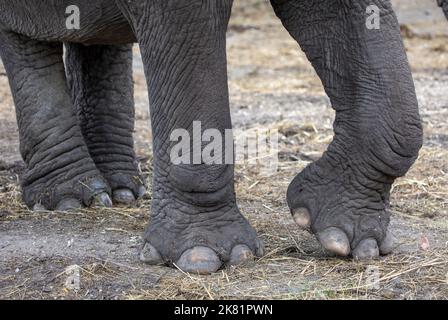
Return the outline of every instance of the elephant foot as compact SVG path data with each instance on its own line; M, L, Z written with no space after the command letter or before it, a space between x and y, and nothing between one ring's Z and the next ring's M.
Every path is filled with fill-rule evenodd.
M145 233L145 244L140 254L140 259L144 262L150 264L166 264L174 266L186 272L201 274L210 274L216 272L224 265L241 265L253 260L254 256L263 256L263 244L258 238L254 229L242 215L235 204L218 208L194 208L196 214L192 214L192 205L178 204L175 210L173 206L154 215ZM189 209L185 210L187 205Z
M308 166L308 167L295 177L288 188L287 199L293 218L299 227L309 230L314 234L325 249L339 256L351 256L357 259L370 259L377 258L381 254L389 254L394 248L394 237L387 229L389 224L390 216L386 209L389 196L390 184L379 179L369 179L364 173L369 169L361 170L348 166L344 168L337 168L324 158Z
M51 210L60 211L69 211L79 209L85 207L112 207L113 203L128 205L132 205L138 199L143 197L146 191L139 176L118 173L107 179L99 172L95 169L92 170L96 173L85 177L79 176L70 179L60 178L57 183L39 183L30 185L23 188L23 194L26 203L30 203L30 207L35 211ZM111 185L117 186L113 189Z
M34 183L29 185L22 183L23 195L24 200L27 205L35 211L49 210L60 211L68 211L80 209L84 207L112 207L112 202L110 196L110 189L107 183L97 171L96 173L68 178L65 175L54 180L44 177Z

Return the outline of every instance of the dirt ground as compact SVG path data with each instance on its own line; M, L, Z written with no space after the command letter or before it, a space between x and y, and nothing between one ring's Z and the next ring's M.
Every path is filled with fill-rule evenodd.
M20 201L19 177L25 168L19 154L18 137L13 105L6 77L0 66L0 299L305 299L448 299L448 54L448 24L434 0L392 0L398 14L415 80L425 132L425 143L418 160L406 177L398 180L393 189L391 202L392 218L391 229L401 244L394 254L372 262L356 262L349 259L335 259L325 254L311 235L297 229L290 216L285 199L286 188L293 176L322 153L331 140L333 112L319 80L304 55L282 27L265 0L236 0L228 36L228 52L232 118L236 128L264 128L279 129L280 136L278 172L269 177L262 177L249 165L240 164L236 168L236 189L240 208L257 230L266 246L266 255L251 265L223 270L211 276L197 276L162 266L150 267L139 262L138 257L142 231L148 222L151 199L150 189L146 198L133 208L93 209L69 213L32 213ZM135 68L137 125L135 136L142 171L149 182L151 178L151 160L152 156L147 97L141 60L136 49ZM80 289L75 291L67 282L66 268L73 265L80 267Z

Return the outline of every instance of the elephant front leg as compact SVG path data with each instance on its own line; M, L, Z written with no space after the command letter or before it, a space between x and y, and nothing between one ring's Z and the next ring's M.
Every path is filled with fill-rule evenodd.
M132 45L112 46L86 46L79 44L66 44L66 65L68 82L77 111L81 129L90 154L95 164L109 184L112 190L113 202L130 204L146 192L137 166L137 162L134 150L133 134L134 130L134 108L132 66Z
M388 204L390 188L396 178L405 174L416 159L422 143L422 130L413 82L395 14L389 1L384 1L270 0L276 13L288 31L297 41L313 65L322 82L336 112L334 127L334 139L321 159L310 165L297 175L288 188L287 198L292 214L299 225L312 230L325 248L343 256L351 254L357 258L371 258L392 250L391 235L387 231L389 220ZM366 22L371 12L367 8L379 11L379 28Z
M437 0L438 4L442 9L446 17L448 18L448 0Z
M85 144L67 88L62 55L62 44L40 42L12 33L0 31L0 51L8 76L15 104L20 136L20 150L27 169L21 178L23 199L30 208L56 210L67 210L91 205L96 199L105 205L110 206L109 187L91 158Z
M146 244L141 255L142 260L149 263L172 262L185 271L204 273L216 272L223 263L236 264L242 263L251 257L262 253L262 248L255 231L241 214L235 201L233 165L222 161L208 162L202 158L201 132L193 132L194 122L200 123L202 130L213 129L223 137L225 130L231 127L226 69L225 34L231 8L231 1L175 1L158 0L154 1L118 1L134 25L142 52L149 91L149 98L153 133L154 167L151 221L145 233ZM178 129L185 130L190 139L182 153L186 160L178 164L171 155L176 141L170 141ZM192 148L199 143L199 149ZM225 151L217 150L223 155Z

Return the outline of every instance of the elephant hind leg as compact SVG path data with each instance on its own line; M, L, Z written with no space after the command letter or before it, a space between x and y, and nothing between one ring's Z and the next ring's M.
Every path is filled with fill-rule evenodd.
M92 204L97 200L105 205L112 205L109 196L109 187L100 174L89 154L83 138L67 88L62 57L62 44L36 41L17 34L0 31L0 53L7 72L16 108L20 140L20 150L27 169L22 177L22 192L24 201L30 208L56 210L66 210Z
M422 130L413 82L403 44L400 35L398 23L389 1L271 0L275 12L294 39L298 42L317 72L336 112L334 127L334 138L322 158L308 166L294 178L288 189L287 200L296 221L300 226L310 228L324 247L335 253L345 256L351 254L358 258L376 257L381 253L390 252L392 236L387 231L389 220L388 204L391 185L396 178L405 174L416 159L422 143ZM366 8L375 4L380 11L380 29L368 29Z
M437 0L439 5L442 9L444 11L445 15L447 18L448 20L448 1L446 0Z
M138 166L134 150L133 134L134 130L134 106L132 68L132 45L111 45L85 46L81 44L66 43L66 61L67 77L73 101L75 105L82 133L90 154L97 167L112 188L113 202L130 204L145 193L143 181L139 173Z

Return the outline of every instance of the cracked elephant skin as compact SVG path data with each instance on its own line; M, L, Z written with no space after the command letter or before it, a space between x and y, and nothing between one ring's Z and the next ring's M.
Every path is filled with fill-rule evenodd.
M238 209L234 189L234 169L232 164L173 164L170 160L170 132L180 128L192 132L193 121L200 121L204 130L211 128L223 133L231 127L226 59L226 33L233 0L114 0L22 0L12 1L0 0L0 53L7 72L16 108L20 137L20 150L26 165L26 171L22 178L23 199L28 206L35 209L64 210L97 204L110 205L114 202L131 203L145 192L137 167L133 148L134 112L132 72L132 43L139 43L145 68L153 134L154 158L151 219L144 235L145 243L140 256L143 261L151 264L168 263L190 272L211 273L228 264L237 266L263 254L263 246L255 231ZM393 236L388 232L389 218L388 205L390 188L396 178L404 175L416 159L422 143L422 130L413 82L395 14L388 0L271 0L273 9L287 31L295 39L314 67L336 112L334 138L321 158L296 175L287 191L287 201L297 225L314 233L324 248L338 255L359 258L374 258L393 249ZM66 29L66 8L70 5L78 5L80 13L80 29ZM380 9L381 29L366 28L366 7L376 5Z

